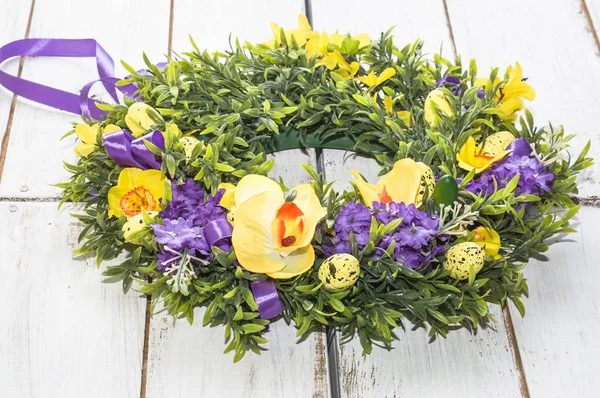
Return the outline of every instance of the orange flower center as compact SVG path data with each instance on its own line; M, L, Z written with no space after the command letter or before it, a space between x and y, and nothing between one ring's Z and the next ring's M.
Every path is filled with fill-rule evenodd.
M120 205L125 215L131 217L141 213L142 208L151 211L157 210L158 202L154 198L150 191L142 187L136 187L121 198Z
M382 203L389 203L393 201L391 197L387 192L385 185L384 184L382 191L378 194L379 202Z
M474 155L474 162L473 166L478 167L476 168L484 167L489 164L490 161L494 159L494 158L495 157L487 155L482 149L477 151L476 151Z
M294 245L302 236L304 228L304 214L299 207L292 203L286 202L277 211L275 219L272 224L272 229L274 237L274 244L276 248L287 247Z
M484 238L484 236L478 231L474 231L474 237L478 240L483 240Z

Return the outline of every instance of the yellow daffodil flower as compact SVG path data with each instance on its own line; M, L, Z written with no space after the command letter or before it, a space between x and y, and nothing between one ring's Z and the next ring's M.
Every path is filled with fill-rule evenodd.
M473 242L483 247L485 251L486 256L491 256L496 260L502 257L499 252L501 246L501 242L499 234L493 229L482 226L479 226L472 231L474 234L474 238Z
M391 97L384 95L383 102L384 100L384 106L387 116L390 118L394 116L393 101ZM399 111L395 113L409 128L411 125L411 115L409 111ZM391 120L387 120L388 125Z
M424 118L427 123L434 129L436 125L436 120L435 115L432 104L435 103L440 112L448 116L453 116L453 112L448 101L444 92L440 89L436 89L431 91L426 98L424 106Z
M163 196L166 177L158 170L143 170L136 168L125 168L120 173L117 185L112 187L108 192L109 216L119 217L124 214L128 218L129 218L141 213L142 209L149 211L156 211L160 210L160 200Z
M315 66L325 66L328 70L333 70L341 76L346 79L351 79L358 71L360 65L356 62L348 63L341 53L336 50L335 51L326 53L320 59Z
M496 93L496 97L499 102L497 107L501 112L498 116L500 119L514 121L517 117L516 113L524 108L524 103L522 99L526 99L532 102L535 98L535 90L523 80L522 68L518 62L513 66L509 66L506 73L506 83L502 84ZM474 82L474 86L485 86L490 80L486 78L479 78ZM501 79L495 78L494 85L500 83Z
M392 170L380 178L376 184L368 184L356 170L351 170L351 173L355 179L355 183L365 204L371 208L373 202L388 203L392 202L410 204L415 204L417 207L421 205L423 196L422 181L423 178L423 184L428 185L431 193L435 182L433 174L430 168L426 165L408 158L399 160L395 163Z
M379 85L395 75L397 71L393 68L387 68L378 76L372 71L366 76L362 76L356 78L369 87L371 87Z
M78 138L82 141L82 144L77 145L75 148L75 152L77 156L87 157L90 153L94 151L96 143L97 133L100 128L99 124L95 124L91 126L84 123L78 123L75 128L75 133ZM121 128L115 125L107 125L103 130L103 134L109 134L121 130Z
M153 108L148 105L144 103L139 102L135 103L129 107L125 120L127 126L133 136L137 138L144 134L152 125L157 124L150 117L147 112L149 110L153 110Z
M291 41L293 35L295 41L299 46L303 46L311 37L318 35L319 33L313 32L309 22L306 16L301 13L298 17L298 21L299 29L287 30L284 31L286 40L289 44ZM276 46L278 46L282 43L281 36L281 29L279 25L275 23L271 23L271 27L274 37ZM264 43L269 46L270 43Z
M468 171L475 169L477 174L490 167L495 162L505 157L511 151L506 149L515 138L510 132L504 131L490 135L487 139L483 148L478 145L473 137L469 137L464 145L462 146L457 155L458 166Z
M351 36L350 38L359 42L358 50L359 49L369 46L371 42L370 36L367 34L360 34L355 36ZM348 36L344 36L337 33L330 35L329 43L334 45L338 47L341 47L343 40Z
M274 181L266 177L257 175L247 175L240 180L234 192L235 221L232 238L232 242L238 262L250 272L264 273L273 278L282 279L290 278L303 273L312 267L315 257L314 249L311 244L317 224L326 214L326 209L322 207L310 184L300 185L292 189L297 193L292 201L286 201L281 187Z

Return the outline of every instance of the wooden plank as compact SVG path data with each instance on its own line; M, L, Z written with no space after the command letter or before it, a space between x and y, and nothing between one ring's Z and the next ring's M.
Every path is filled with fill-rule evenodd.
M25 36L27 24L31 7L31 3L27 1L22 1L5 8L0 16L0 45L4 45L12 41L24 38ZM12 94L3 88L0 91L0 143L2 142L7 126L12 100ZM18 71L19 59L15 59L8 61L2 65L2 70L10 74L16 75Z
M125 59L135 67L143 67L142 51L146 51L149 59L157 62L163 60L168 47L169 2L164 0L149 0L142 3L114 0L100 2L91 0L65 0L58 6L53 0L37 0L32 23L31 37L78 38L95 38L116 59L118 76L125 76L126 72L119 63L119 59ZM60 141L61 136L72 128L69 122L78 121L78 116L19 99L16 108L0 194L6 197L48 197L60 195L60 190L49 185L67 179L69 174L62 168L62 160L74 161L74 137ZM85 83L98 78L94 59L38 58L25 60L23 78L77 93Z
M273 324L266 337L269 341L266 352L259 356L249 353L240 363L232 364L232 354L223 355L224 343L224 328L203 328L200 322L203 311L199 310L196 316L197 321L192 327L183 320L174 324L169 316L158 314L151 320L147 394L149 398L170 396L187 397L198 396L200 390L203 396L252 397L274 396L299 397L311 396L316 398L328 396L328 380L326 352L323 334L314 334L305 341L297 345L295 335L296 329L280 321ZM177 1L175 6L173 41L174 52L189 50L188 34L191 34L199 47L214 51L228 48L227 39L230 31L242 41L263 42L271 37L270 22L278 22L281 26L291 27L296 26L297 14L303 11L303 1L281 2L274 0L249 2L235 1L224 3L213 2L200 4L191 0ZM307 177L299 165L303 163L315 165L314 150L304 154L299 151L286 151L275 155L276 165L270 176L282 176L290 186L307 181ZM197 23L199 13L211 24Z
M479 330L474 336L465 330L450 333L446 340L440 339L429 345L426 330L396 331L401 339L391 352L375 348L370 356L363 357L360 344L357 339L340 346L340 384L342 397L396 397L420 397L431 396L440 397L471 396L520 397L518 382L503 324L499 323L494 330L487 329ZM451 46L442 1L412 2L381 2L373 9L362 7L360 2L320 1L313 3L313 16L316 30L334 31L337 27L342 34L348 30L353 34L368 32L374 39L378 33L396 24L395 42L399 47L419 37L425 40L425 50L429 52L439 51L442 41L445 56L452 58ZM328 180L338 180L337 188L348 188L349 170L357 167L371 182L376 180L379 169L375 161L337 151L328 150L323 153L325 170ZM497 319L501 319L501 312L497 309L492 312ZM359 7L361 12L355 13Z
M75 209L68 206L57 213L56 203L21 203L1 202L0 207L0 273L0 301L5 304L0 325L0 381L3 396L16 398L49 396L58 397L139 397L144 327L144 302L134 293L124 296L119 283L102 283L102 278L93 258L73 258L72 251L77 248L77 237L82 227L68 215Z
M547 254L548 261L531 260L525 274L529 280L530 297L525 303L528 312L524 319L513 309L513 320L530 392L532 397L597 397L600 389L600 380L597 376L600 365L600 347L597 343L597 337L600 332L600 296L596 281L600 279L598 235L598 227L600 223L600 209L584 207L578 216L577 234L565 236L563 241L552 246Z
M511 1L502 3L469 1L461 4L448 4L458 51L470 57L477 57L482 71L489 65L505 65L519 60L538 96L530 108L540 125L549 119L555 124L563 123L569 132L581 134L573 143L578 150L588 138L592 140L591 156L598 157L600 145L600 136L594 113L587 110L598 109L600 101L590 88L600 85L598 50L580 1L558 2L523 2ZM598 309L599 298L594 282L598 276L597 261L597 226L600 213L599 209L583 208L579 218L579 233L568 238L576 241L551 247L546 264L532 259L525 272L530 286L530 299L526 300L527 315L523 320L513 314L513 321L531 397L596 396L600 384L596 376L600 361L597 345L592 340L600 328ZM596 165L585 173L579 181L582 185L580 196L599 195L600 168ZM505 23L499 35L498 25L493 23L469 24L472 20L484 21L491 15ZM536 20L535 29L530 29L532 20ZM589 2L595 12L598 8L593 2Z
M458 51L465 59L476 58L482 75L486 74L491 66L499 66L503 69L516 61L520 63L529 83L536 89L537 98L530 105L539 126L545 126L549 120L554 125L563 124L569 133L575 133L579 136L572 141L575 155L589 139L593 142L589 154L598 159L600 153L600 136L593 109L600 108L600 99L591 88L600 87L600 60L594 38L590 31L579 0L556 2L522 2L515 0L500 2L482 2L471 0L462 2L449 2L449 12ZM580 175L579 181L581 185L580 196L600 195L600 165L597 164ZM532 21L536 22L532 30Z

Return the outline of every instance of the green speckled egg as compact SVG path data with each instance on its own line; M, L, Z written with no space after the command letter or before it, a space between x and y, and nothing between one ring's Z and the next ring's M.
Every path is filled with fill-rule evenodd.
M485 251L483 247L473 242L463 242L451 247L446 254L446 259L443 265L444 268L450 272L450 276L455 279L462 280L468 279L470 266L473 266L475 273L478 273L483 267L485 259Z
M125 241L131 243L140 245L140 242L136 239L132 238L132 235L143 230L149 225L144 222L142 212L128 219L125 223L122 228ZM147 212L148 215L153 216L159 213L157 212Z
M186 160L190 161L192 152L197 144L201 142L197 139L193 137L185 136L187 137L183 137L179 140L184 143L184 149L186 157Z
M514 135L510 132L506 131L503 131L492 134L485 139L484 150L487 156L495 157L504 151L510 143L511 143L516 139Z
M424 164L425 163L417 162L418 165L421 171L421 177L419 189L416 196L415 200L415 204L417 207L420 206L423 201L423 198L426 192L430 195L432 195L434 190L435 182L435 178L431 168Z
M340 290L351 286L355 284L359 277L360 271L360 265L358 259L351 255L346 253L342 253L338 254L335 254L326 259L321 265L318 272L319 279L324 283L324 287L328 290Z

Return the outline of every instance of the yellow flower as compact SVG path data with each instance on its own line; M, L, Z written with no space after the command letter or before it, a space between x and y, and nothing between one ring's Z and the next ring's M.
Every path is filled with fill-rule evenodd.
M357 78L361 82L369 87L377 86L392 77L396 74L396 70L393 68L387 68L378 76L376 76L375 72L371 72L366 76L361 76Z
M320 56L328 53L327 49L329 42L327 33L324 32L319 35L315 33L315 36L310 39L306 44L305 48L307 52L306 55L308 59L314 56Z
M97 134L100 127L97 123L91 126L84 123L76 124L75 131L76 135L83 143L76 146L74 150L77 156L87 157L90 153L94 151L96 143ZM103 130L103 134L108 134L117 131L121 130L121 128L115 125L107 125Z
M142 208L148 211L156 211L160 210L160 200L163 196L166 177L158 170L143 170L136 168L125 168L120 173L117 185L112 187L108 192L109 216L119 217L124 214L128 218L129 218L141 213Z
M491 256L496 260L502 257L499 253L499 250L501 246L501 242L499 234L493 229L482 226L476 228L472 231L474 234L474 240L473 242L483 247L485 251L486 256Z
M432 104L434 103L441 112L442 113L448 116L453 116L453 112L443 91L439 89L435 89L429 93L425 101L424 108L424 118L429 125L434 129L436 125L436 119Z
M313 265L315 257L314 249L311 244L317 224L326 214L326 209L322 207L310 184L300 185L293 189L296 193L292 202L286 202L282 189L276 182L266 177L257 175L247 175L240 180L234 192L234 198L236 211L232 241L238 263L250 272L264 273L273 278L282 279L290 278L305 272Z
M498 116L500 119L514 121L517 117L516 113L524 108L523 98L531 101L535 99L535 92L533 88L524 81L521 67L518 62L513 66L509 66L506 73L506 82L500 86L496 94L499 104L497 107L501 112ZM474 86L485 86L490 80L486 78L481 78L474 81ZM494 85L500 83L501 79L495 78Z
M477 174L490 167L495 162L505 157L510 151L505 148L514 140L514 136L508 132L499 132L489 136L486 140L486 143L483 148L477 145L474 137L469 137L466 142L461 148L457 154L458 166L468 171L475 169Z
M144 103L139 102L130 106L126 115L125 120L126 124L133 136L137 138L144 134L151 126L156 124L153 119L152 120L146 111L155 109Z
M350 38L359 42L358 50L370 45L371 41L369 34L359 34ZM341 47L343 40L348 36L344 36L337 33L330 36L329 43L330 43L338 47Z
M299 13L298 20L299 29L288 30L284 30L286 41L291 43L292 35L298 46L303 46L307 42L309 38L313 37L318 34L312 31L311 27L305 15ZM274 37L276 46L278 46L282 43L281 36L281 29L279 25L275 23L271 23L271 27ZM271 43L266 43L264 44L268 45Z
M390 118L394 116L393 101L391 97L384 95L383 102L384 100L384 105L386 113ZM395 113L409 128L411 125L411 115L409 111L399 111ZM389 125L390 120L386 121Z
M372 207L373 202L387 203L392 202L410 204L414 204L418 207L422 202L423 195L420 191L422 178L428 179L433 176L429 167L421 162L417 162L408 158L399 160L395 163L392 170L380 178L376 184L368 184L356 170L351 170L351 174L354 176L356 185L366 206ZM428 180L426 183L430 185Z
M220 201L220 205L225 208L229 210L233 209L235 206L235 192L236 188L233 184L229 183L221 183L218 187L219 190L224 188L225 192Z
M358 71L360 65L356 62L348 63L341 53L336 50L335 51L324 54L315 66L325 66L328 70L333 70L341 76L346 79L351 79Z

